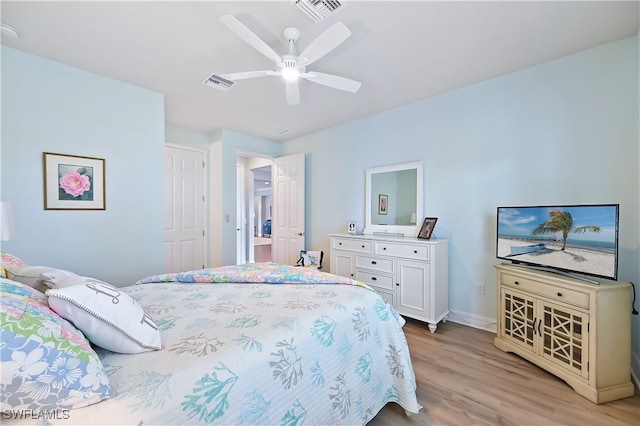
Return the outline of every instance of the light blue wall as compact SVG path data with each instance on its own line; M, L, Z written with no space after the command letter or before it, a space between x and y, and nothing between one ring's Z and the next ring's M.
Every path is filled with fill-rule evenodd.
M98 278L119 285L129 284L145 276L164 271L163 241L164 237L164 190L163 185L164 101L162 95L54 62L10 48L2 47L1 199L13 203L15 222L15 238L3 243L1 248L24 259L28 264L51 266ZM44 151L50 152L104 158L106 174L106 211L44 211L43 206L43 175L42 156Z
M308 244L316 249L329 250L328 233L346 232L347 221L356 220L360 230L364 220L365 168L424 160L425 184L424 216L439 217L434 236L450 239L450 309L472 322L495 326L497 303L494 267L495 262L496 207L502 205L530 205L596 203L620 203L620 258L619 279L639 283L640 195L638 117L638 37L633 37L379 114L285 143L285 153L307 152L307 194L306 219ZM633 316L633 345L637 369L640 353L640 320ZM472 287L477 280L485 283L486 295L476 295Z

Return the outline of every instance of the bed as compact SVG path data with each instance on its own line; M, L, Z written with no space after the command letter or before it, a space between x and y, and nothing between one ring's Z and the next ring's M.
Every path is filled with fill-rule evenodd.
M301 268L271 263L257 263L148 277L131 286L114 289L96 280L48 290L48 298L30 286L3 279L2 405L3 421L32 423L46 421L53 424L323 424L366 424L389 402L398 403L409 415L423 408L417 403L415 377L403 329L404 319L370 288L362 283L309 268ZM7 300L15 312L20 297L27 313L31 304L50 305L52 315L70 316L73 322L61 318L62 328L80 325L93 344L88 348L77 342L76 354L94 349L99 363L88 354L83 357L91 361L73 383L85 381L85 388L47 399L41 390L42 404L32 397L39 395L28 382L52 382L51 364L44 368L40 359L6 336ZM111 330L105 331L105 320L104 307L93 307L90 326L55 304L69 302L62 293L82 289L91 297L84 303L79 295L70 309L97 299L128 306L128 298L143 310L143 317L132 326L155 332L134 343L129 353L119 353L96 346L93 340L105 338L123 339ZM25 363L32 371L32 376L23 372ZM122 320L123 315L117 314L113 321ZM100 363L104 374L95 371Z

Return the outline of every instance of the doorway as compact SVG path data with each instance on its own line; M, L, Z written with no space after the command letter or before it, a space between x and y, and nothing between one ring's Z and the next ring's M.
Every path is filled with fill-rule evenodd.
M271 251L272 247L271 240L271 224L273 211L271 179L272 165L267 165L250 170L253 172L254 202L253 226L254 262L269 262L272 260Z
M251 154L238 154L237 161L244 169L243 178L238 177L242 182L237 185L239 205L237 212L237 230L244 246L237 256L237 264L255 262L255 240L260 226L261 239L269 234L270 244L264 244L270 246L259 250L264 251L269 250L271 261L283 264L295 264L299 256L299 252L305 248L305 153L299 153L281 157L273 158L256 157ZM269 207L262 210L258 220L255 211L255 189L256 185L253 171L265 166L270 166L270 182L272 202L266 203Z

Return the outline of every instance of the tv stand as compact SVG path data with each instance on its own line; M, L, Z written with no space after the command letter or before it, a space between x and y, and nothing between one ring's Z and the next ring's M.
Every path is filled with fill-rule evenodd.
M630 283L602 279L600 285L594 286L577 279L544 271L512 265L496 265L498 276L498 330L493 345L506 352L512 352L533 363L562 379L579 394L597 404L634 396L634 386L631 380L631 313L629 307L631 303L631 287Z
M502 265L511 265L524 268L542 271L562 275L583 281L588 282L592 284L598 285L601 283L597 279L562 270L558 270L553 268L540 266L530 265L522 263L516 262L510 263L506 262Z

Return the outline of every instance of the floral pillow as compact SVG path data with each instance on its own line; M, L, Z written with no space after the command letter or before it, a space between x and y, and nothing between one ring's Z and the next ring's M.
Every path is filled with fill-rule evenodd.
M0 349L0 361L2 365L0 372L0 387L3 397L0 403L2 410L13 409L47 410L79 408L99 402L113 395L107 375L98 356L82 333L66 320L58 316L48 307L46 298L43 294L24 284L6 279L0 279L0 329L2 345Z
M125 292L109 284L87 278L84 283L56 289L46 290L49 306L62 317L70 321L83 332L92 343L113 352L132 354L162 349L161 337L159 328L138 302Z
M4 251L0 250L0 278L8 278L8 272L6 267L9 265L22 266L26 266L26 263L20 259L10 254L4 252Z

